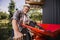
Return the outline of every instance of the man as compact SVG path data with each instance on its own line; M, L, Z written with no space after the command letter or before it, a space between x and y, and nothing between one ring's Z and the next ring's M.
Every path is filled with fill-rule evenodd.
M26 29L21 26L21 24L25 24L30 21L29 20L29 19L27 15L25 15L29 12L30 6L29 4L26 4L24 5L22 10L17 10L14 14L12 18L12 23L14 34L14 38L19 39L21 39L23 36L22 32L23 33L25 32L27 34L24 40L31 40L28 30L29 29ZM25 31L24 32L21 30L24 30L25 29ZM27 38L26 39L26 37L27 37Z

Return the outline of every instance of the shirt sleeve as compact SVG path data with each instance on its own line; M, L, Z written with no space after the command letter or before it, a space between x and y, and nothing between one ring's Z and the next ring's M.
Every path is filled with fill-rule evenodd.
M12 20L15 19L15 20L19 20L20 19L19 12L20 11L16 11L13 15Z

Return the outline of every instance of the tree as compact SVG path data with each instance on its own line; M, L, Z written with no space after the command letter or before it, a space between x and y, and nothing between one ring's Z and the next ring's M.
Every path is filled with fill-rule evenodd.
M8 15L9 16L6 12L0 12L0 19L8 19Z
M32 9L31 12L32 10L30 17L32 20L37 21L41 21L42 19L42 15L39 11L38 13L38 9Z
M15 8L15 2L12 0L11 1L11 3L9 3L9 8L8 6L10 15L9 17L11 18L13 15Z

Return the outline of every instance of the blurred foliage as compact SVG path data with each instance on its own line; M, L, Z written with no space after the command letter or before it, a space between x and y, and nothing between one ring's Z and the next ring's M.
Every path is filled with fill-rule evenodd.
M12 0L11 1L9 4L9 7L8 7L10 15L9 17L11 18L13 15L15 8L15 2Z
M9 18L9 14L8 14L5 12L0 12L0 20L3 19L8 19Z
M5 19L1 20L0 21L0 40L9 40L9 39L12 35L12 26L13 25L9 24L9 20Z
M30 14L31 12L30 17L30 18L35 21L41 21L42 19L42 13L40 13L38 9L33 9L29 11L31 11Z

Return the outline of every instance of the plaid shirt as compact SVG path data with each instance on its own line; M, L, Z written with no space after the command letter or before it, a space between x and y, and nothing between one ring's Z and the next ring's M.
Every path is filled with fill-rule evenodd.
M18 26L18 28L19 26L21 31L23 29L20 27L20 23L21 24L24 22L25 23L29 22L30 19L29 18L26 13L25 15L23 12L24 11L18 10L13 14L12 20L13 19L17 20Z
M18 21L19 22L23 21L24 22L30 21L29 20L29 16L28 18L27 14L24 14L23 11L17 10L13 15L12 19L14 19Z

